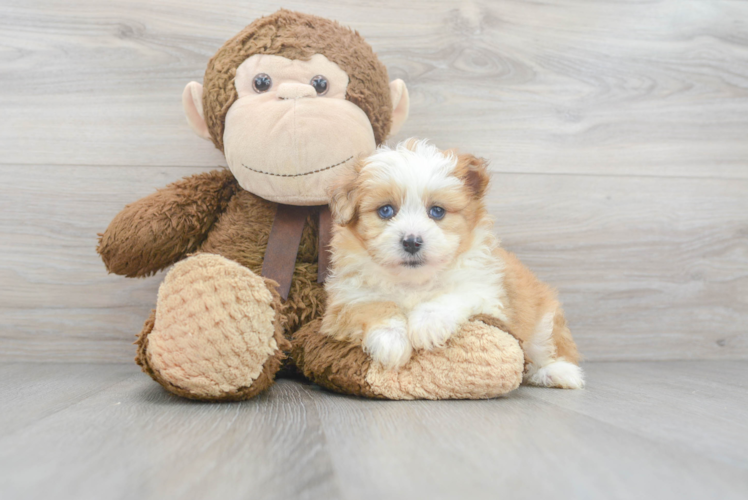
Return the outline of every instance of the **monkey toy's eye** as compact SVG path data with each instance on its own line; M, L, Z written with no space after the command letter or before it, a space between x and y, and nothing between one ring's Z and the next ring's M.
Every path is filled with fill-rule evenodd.
M444 208L437 206L432 206L429 211L429 216L433 219L438 220L442 219L445 215L446 212Z
M395 211L393 207L390 205L384 205L377 210L377 214L378 214L380 218L386 220L391 218L395 215Z
M272 80L269 75L264 73L260 73L255 76L253 80L253 89L258 93L262 93L267 92L271 88L272 84Z
M326 94L329 89L328 81L325 77L321 75L317 75L311 79L310 83L314 88L318 95L322 95Z

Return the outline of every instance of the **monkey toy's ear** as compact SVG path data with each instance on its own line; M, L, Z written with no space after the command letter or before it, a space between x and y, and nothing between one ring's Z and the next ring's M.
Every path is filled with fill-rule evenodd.
M404 82L400 79L395 79L389 85L393 108L392 117L392 123L390 131L390 135L396 134L400 129L408 117L409 111L409 96L407 88Z
M204 116L202 101L203 91L203 86L199 83L193 81L187 84L183 92L182 99L183 106L187 120L190 126L195 133L204 139L211 140L210 135Z

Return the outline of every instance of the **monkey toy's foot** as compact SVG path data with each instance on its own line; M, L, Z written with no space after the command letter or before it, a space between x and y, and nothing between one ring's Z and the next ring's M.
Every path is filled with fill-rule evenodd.
M238 400L251 398L271 384L284 356L283 351L289 346L280 329L278 313L279 297L263 279L238 263L214 254L198 254L177 263L159 287L157 308L146 323L138 339L138 364L169 391L181 396L203 400Z
M389 369L372 361L359 344L336 340L320 332L321 320L310 321L293 335L291 354L298 368L310 379L322 386L338 392L375 398L396 399L483 399L492 398L509 393L520 385L525 367L524 355L518 340L502 329L504 322L483 315L475 317L450 338L442 349L416 351L405 365L397 369Z

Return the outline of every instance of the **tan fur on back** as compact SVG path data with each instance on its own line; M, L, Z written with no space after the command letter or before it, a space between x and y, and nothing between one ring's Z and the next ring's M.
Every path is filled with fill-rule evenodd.
M549 286L538 279L514 254L500 248L495 252L505 263L504 279L505 303L507 323L513 333L522 341L528 343L535 332L536 325L540 322L544 315L550 313L554 314L554 326L552 336L556 349L557 356L575 364L579 362L579 354L566 323L561 306L556 297L556 292Z

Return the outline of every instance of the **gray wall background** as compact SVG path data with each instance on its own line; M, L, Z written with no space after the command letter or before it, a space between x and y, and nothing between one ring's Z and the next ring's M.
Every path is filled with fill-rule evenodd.
M457 147L491 159L493 178L490 204L502 241L542 278L558 288L578 344L588 360L697 359L748 359L748 3L728 0L618 1L458 1L436 0L356 2L319 0L282 2L284 7L333 18L362 32L388 67L392 78L404 78L411 93L411 117L395 140L411 136L430 138L440 147ZM277 10L278 4L264 1L76 0L63 3L42 0L0 1L0 361L129 362L136 351L131 344L154 303L161 275L137 281L109 275L95 253L96 236L124 205L180 177L225 165L220 153L189 131L179 100L185 83L201 79L206 62L218 47L254 18Z

